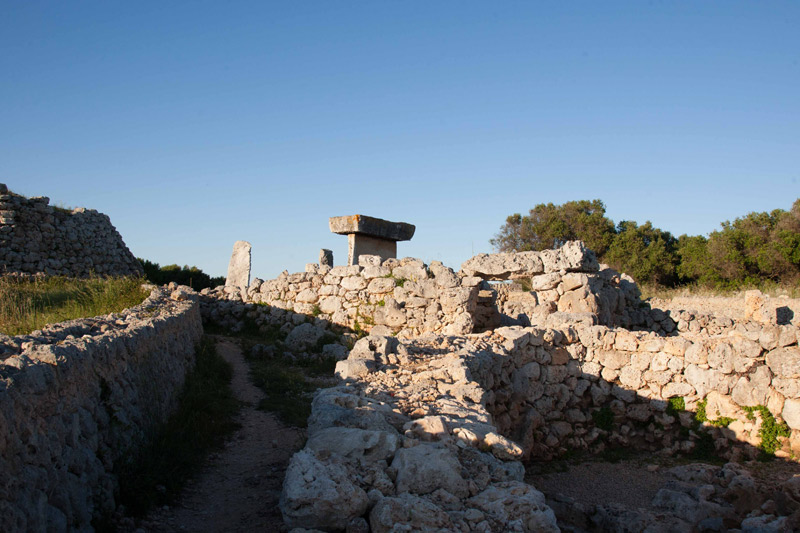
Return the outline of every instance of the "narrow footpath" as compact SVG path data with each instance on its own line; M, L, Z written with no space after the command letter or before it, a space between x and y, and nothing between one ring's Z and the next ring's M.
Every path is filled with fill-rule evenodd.
M249 367L238 344L232 339L217 337L217 352L233 366L232 390L235 396L244 404L238 416L240 427L226 443L224 449L212 455L198 476L190 481L175 505L157 509L140 522L140 530L166 533L179 532L278 532L284 529L278 503L286 467L293 453L302 446L305 430L286 427L273 414L255 409L264 394L249 380Z

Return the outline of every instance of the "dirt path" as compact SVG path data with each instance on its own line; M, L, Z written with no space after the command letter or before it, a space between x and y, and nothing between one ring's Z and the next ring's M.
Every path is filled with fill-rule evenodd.
M276 532L284 529L278 503L285 470L293 453L298 450L303 441L305 431L284 426L273 414L255 409L264 393L252 384L249 378L249 368L238 345L226 337L217 337L217 352L233 366L234 373L231 386L235 396L245 404L237 417L241 426L226 443L224 449L210 457L208 463L196 478L189 483L175 506L158 509L140 523L140 528L146 531L165 532Z

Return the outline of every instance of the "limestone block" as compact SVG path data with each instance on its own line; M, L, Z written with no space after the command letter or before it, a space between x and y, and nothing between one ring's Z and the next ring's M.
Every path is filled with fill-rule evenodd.
M393 291L396 285L396 280L392 278L378 277L370 280L366 290L371 294L384 294L389 293Z
M382 278L387 277L391 275L391 269L387 267L383 266L366 266L361 274L365 279L370 280L376 278Z
M631 354L626 352L614 350L604 350L596 350L595 354L598 362L606 368L612 370L619 370L630 363Z
M367 280L360 276L356 275L343 278L341 282L341 287L349 291L358 291L367 288Z
M412 494L401 494L396 497L381 498L370 512L369 525L372 533L387 533L404 530L409 531L453 531L453 525L447 513L427 499L421 498Z
M359 234L394 241L402 241L409 240L414 236L415 229L414 225L402 222L392 222L387 220L361 215L330 217L329 224L330 231L334 233L347 235L352 234Z
M307 303L312 304L317 302L319 298L316 290L309 288L301 291L295 298L296 301L302 303Z
M800 429L800 400L796 399L787 399L784 404L783 410L781 415L784 420L791 429L796 430Z
M531 290L536 292L554 289L558 286L562 279L562 275L558 272L550 273L533 276L531 279Z
M319 301L320 312L327 314L333 314L342 309L342 298L335 296L330 296L323 298Z
M293 351L302 351L307 350L312 347L325 335L326 331L322 328L309 323L303 323L292 329L285 341L286 347Z
M451 288L459 286L461 283L458 277L452 269L443 265L440 261L432 261L429 268L434 277L436 285L443 288Z
M570 313L589 313L596 314L599 309L599 302L597 296L591 293L588 287L583 286L578 289L566 293L561 296L558 301L558 311Z
M334 267L334 261L333 254L332 250L326 249L321 249L319 256L319 265L323 266Z
M783 378L800 378L800 347L796 346L790 346L788 347L780 348L770 351L766 357L766 362L772 372L777 376Z
M332 528L344 530L350 520L365 514L369 501L366 493L352 482L345 466L334 462L322 462L310 451L302 450L293 456L287 469L279 504L285 522L289 528L299 527L308 528Z
M444 489L459 497L466 497L469 493L467 482L461 477L461 466L453 453L447 449L428 444L421 444L411 448L404 448L397 451L391 466L397 471L396 484L398 493L407 492L422 495L431 493L440 488Z
M309 438L305 447L317 455L322 451L356 460L360 463L372 463L383 460L391 460L400 444L400 436L396 433L341 427L330 427L317 432Z
M381 266L381 256L378 255L362 254L357 257L357 264L361 266L368 267L377 267Z
M672 382L666 384L662 389L661 394L663 398L682 397L690 396L696 393L694 389L689 383L676 382Z
M225 286L234 287L245 289L249 284L250 279L251 257L251 244L246 241L236 241L233 247L233 251L230 259Z
M468 506L480 510L490 517L498 526L498 530L506 531L511 529L512 524L515 531L534 532L550 532L554 533L560 531L555 515L550 507L546 504L544 495L533 487L519 481L509 481L500 483L494 483L481 492L467 501Z
M584 243L580 241L569 241L560 248L556 250L545 250L539 253L544 267L544 272L554 272L563 270L573 272L596 272L600 269L594 252L585 247Z
M571 291L583 286L589 286L589 277L584 273L575 273L571 272L564 275L561 280L561 290L565 292Z

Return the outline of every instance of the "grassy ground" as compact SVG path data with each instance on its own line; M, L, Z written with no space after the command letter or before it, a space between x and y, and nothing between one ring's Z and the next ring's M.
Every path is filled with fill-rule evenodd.
M267 396L259 403L259 409L276 413L284 423L297 427L306 427L308 418L311 412L311 402L313 394L321 385L320 380L334 376L335 360L327 359L310 361L300 360L292 362L276 357L248 356L253 383L263 390Z
M179 401L178 410L157 432L151 445L141 451L134 460L119 467L118 473L120 486L119 502L123 504L131 515L142 516L154 505L162 505L172 501L186 482L197 470L210 452L221 447L226 437L238 427L233 418L241 407L231 391L230 384L233 372L230 365L217 354L214 341L204 336L198 349L196 367L188 376Z
M29 333L48 324L77 318L97 316L117 312L140 303L148 296L148 292L141 288L142 280L138 278L100 278L80 279L57 277L41 279L19 279L12 277L0 277L0 332L11 336Z
M203 324L206 332L237 337L241 343L243 352L250 366L250 373L253 383L264 391L266 396L259 404L258 408L267 411L274 412L285 424L301 428L306 427L314 391L322 387L332 386L330 382L334 374L336 361L330 358L321 358L310 360L300 359L293 361L283 357L285 334L273 327L262 330L251 319L245 319L245 329L235 334L215 325ZM321 354L323 345L335 341L337 337L333 333L323 337L317 345L308 351ZM273 355L263 353L254 355L252 348L258 344L272 346Z
M659 285L643 284L639 286L641 291L643 300L651 298L670 299L678 297L735 297L744 298L744 293L748 290L756 289L771 297L786 296L790 298L800 298L800 285L792 284L765 283L758 286L743 287L735 290L714 289L698 285L686 285L673 288L664 287Z

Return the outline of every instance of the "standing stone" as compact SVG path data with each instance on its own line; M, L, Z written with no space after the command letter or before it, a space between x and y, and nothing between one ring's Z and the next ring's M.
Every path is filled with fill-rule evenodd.
M332 217L328 221L331 232L348 236L348 266L357 264L359 255L377 255L383 260L397 257L397 241L411 240L415 231L415 225L402 222L392 222L387 220L361 215L354 215L350 216Z
M319 257L319 266L326 266L333 267L334 265L333 253L332 250L326 249L321 249Z
M251 244L246 241L236 241L234 245L233 250L229 264L225 286L232 287L236 287L244 291L249 284L251 263Z

